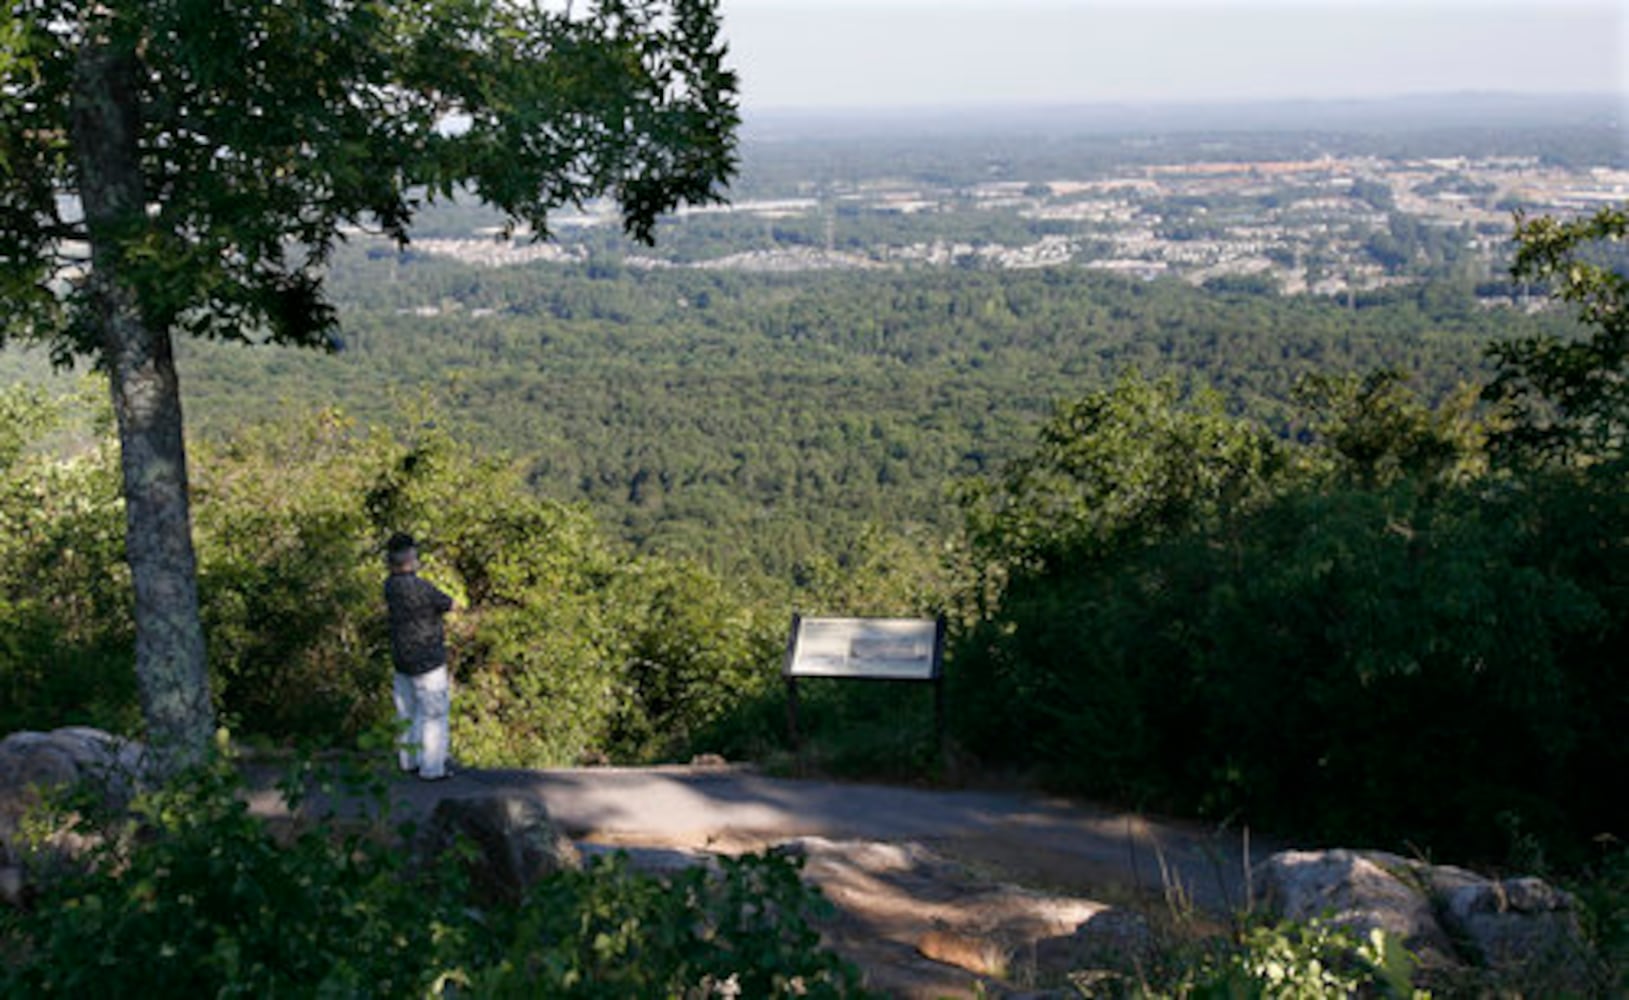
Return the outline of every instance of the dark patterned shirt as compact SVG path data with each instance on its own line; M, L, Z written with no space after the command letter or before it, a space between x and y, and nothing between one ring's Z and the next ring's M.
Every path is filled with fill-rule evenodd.
M397 672L414 675L426 673L447 663L443 624L443 617L453 606L452 599L432 584L411 573L390 574L385 583L385 597L388 608L393 662Z

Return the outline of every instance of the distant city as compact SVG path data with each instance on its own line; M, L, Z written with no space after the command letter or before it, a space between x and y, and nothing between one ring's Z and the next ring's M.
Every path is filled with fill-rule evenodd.
M1034 181L990 181L965 185L935 185L890 178L828 183L799 196L749 199L684 212L669 224L674 228L711 215L758 221L759 244L684 262L645 248L626 252L621 263L636 268L685 266L756 271L974 266L1005 269L1074 265L1151 278L1170 274L1196 284L1230 276L1266 278L1285 294L1339 295L1417 279L1431 262L1426 245L1447 242L1444 260L1462 277L1491 279L1507 254L1515 210L1571 216L1629 200L1629 170L1605 166L1579 167L1547 165L1537 156L1441 157L1410 159L1324 156L1300 161L1216 161L1142 165L1108 173ZM419 252L486 266L587 260L593 251L583 231L616 227L615 207L608 204L556 219L558 243L495 239L497 229L484 229L462 238L422 238L412 245ZM847 233L855 219L981 217L1014 216L1042 232L1030 240L949 238L854 243ZM777 239L773 226L797 221L814 239Z

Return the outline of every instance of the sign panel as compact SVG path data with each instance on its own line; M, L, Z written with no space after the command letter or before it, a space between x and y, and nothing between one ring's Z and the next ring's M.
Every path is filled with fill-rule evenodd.
M940 623L934 619L849 618L796 617L794 621L783 675L789 678L821 677L928 681L937 679L940 670L942 638Z

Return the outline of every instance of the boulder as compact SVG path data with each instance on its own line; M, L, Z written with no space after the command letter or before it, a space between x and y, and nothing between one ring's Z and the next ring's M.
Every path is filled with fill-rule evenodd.
M1527 877L1493 880L1457 868L1420 866L1421 875L1435 903L1439 921L1468 961L1503 974L1542 968L1574 985L1581 983L1587 961L1587 951L1572 896L1539 879Z
M23 850L20 833L23 818L53 790L89 783L107 807L120 808L145 777L144 748L138 744L89 727L67 727L44 733L29 731L13 733L0 740L0 862L20 860Z
M1437 920L1431 901L1412 878L1412 870L1405 859L1382 853L1339 849L1323 851L1284 851L1270 857L1254 871L1259 904L1273 916L1302 922L1321 917L1362 937L1375 928L1397 936L1428 968L1457 964L1453 944Z
M1335 923L1361 933L1377 927L1398 935L1426 969L1464 967L1486 969L1502 978L1544 976L1542 990L1575 988L1585 981L1588 954L1570 895L1536 878L1491 879L1459 868L1433 865L1381 852L1327 851L1291 851L1274 855L1255 870L1260 900L1271 915L1299 920L1326 915Z
M581 868L581 857L573 843L551 818L543 804L534 798L510 793L441 799L415 844L422 863L430 863L463 838L475 848L467 869L475 893L486 902L515 902L537 881L556 871Z
M1036 941L1033 957L1037 970L1059 976L1075 972L1104 970L1125 974L1134 974L1156 960L1157 938L1146 917L1128 909L1106 906L1079 924L1071 934Z

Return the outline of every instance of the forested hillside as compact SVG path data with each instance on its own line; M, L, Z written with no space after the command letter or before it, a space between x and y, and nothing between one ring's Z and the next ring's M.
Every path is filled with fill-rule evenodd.
M1485 373L1482 350L1495 337L1557 328L1563 317L1480 306L1464 286L1425 285L1362 295L1353 308L1317 298L1215 293L1173 281L1142 282L1078 270L801 273L779 276L684 270L641 270L612 263L483 269L434 258L353 251L340 260L333 276L346 334L336 357L274 349L192 348L184 359L191 425L204 436L325 404L407 431L417 422L436 421L473 446L517 457L542 496L590 503L604 523L643 549L699 555L722 567L785 573L826 553L842 552L866 526L941 532L956 521L945 492L958 478L995 471L1062 401L1107 385L1125 370L1176 377L1185 390L1217 389L1231 412L1258 418L1288 437L1302 432L1288 402L1297 380L1310 372L1394 369L1411 375L1429 400Z

